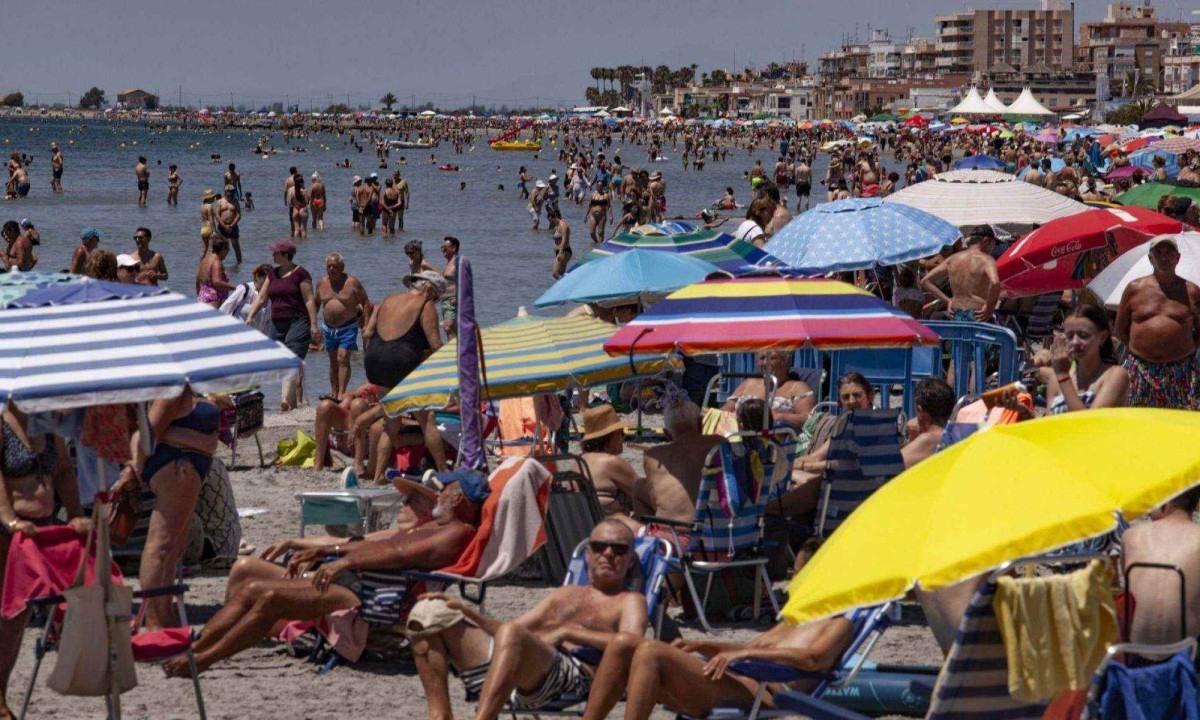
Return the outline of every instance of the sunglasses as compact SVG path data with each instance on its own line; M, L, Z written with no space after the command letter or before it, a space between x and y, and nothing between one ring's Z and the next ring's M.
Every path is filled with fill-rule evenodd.
M616 543L601 541L589 540L588 545L589 550L594 554L598 555L603 554L606 550L611 549L615 557L622 557L629 553L630 549L630 545L623 543Z

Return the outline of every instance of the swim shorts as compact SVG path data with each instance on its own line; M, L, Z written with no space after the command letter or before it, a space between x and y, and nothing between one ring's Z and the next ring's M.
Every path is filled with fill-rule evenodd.
M232 229L227 232L223 230L221 225L217 225L218 234L222 237L232 240L238 240L240 237L240 228L236 225L232 227Z
M1151 362L1138 357L1131 352L1127 356L1124 365L1130 376L1129 406L1176 409L1200 409L1197 394L1200 390L1200 363L1194 354L1173 362Z
M27 196L29 192L31 187L29 183L22 183L17 186L16 190L17 196L22 198Z
M63 174L63 168L56 168L52 170L52 175L54 179L61 179Z
M357 350L357 341L359 330L357 319L353 319L344 325L336 328L330 328L321 320L320 327L324 340L325 348L328 353L343 348L352 351Z
M797 197L806 197L811 195L811 182L796 182L796 191Z
M589 693L593 678L581 661L562 649L558 648L551 668L539 687L530 693L524 693L518 689L514 690L511 697L512 708L516 710L533 711L550 705L564 696L585 699ZM475 702L478 698L488 671L491 665L495 642L491 640L489 650L489 660L482 665L458 673L465 687L467 702Z
M149 180L137 180L137 189L140 191L148 191L149 187Z
M443 319L452 321L456 320L457 314L456 298L446 298L441 300L440 305L442 313Z

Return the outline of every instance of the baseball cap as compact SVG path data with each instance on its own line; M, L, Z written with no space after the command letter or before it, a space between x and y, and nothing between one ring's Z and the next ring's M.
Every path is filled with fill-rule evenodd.
M418 601L410 610L405 624L406 635L411 639L418 639L429 636L450 628L464 620L464 614L460 611L451 609L444 600L433 598L427 598Z
M546 187L546 183L544 181L538 180L535 184L536 189L537 188L544 188Z
M1179 248L1177 238L1171 235L1162 235L1151 240L1149 244L1149 250L1152 251L1157 246L1161 244L1169 244L1178 252Z
M131 255L127 254L119 254L116 259L118 267L126 268L127 267L135 267L140 265L140 261Z
M368 175L368 178L373 179L377 179L378 175L374 172L373 172Z
M23 229L29 229L34 227L34 224L28 219L22 219L20 222L20 227Z
M81 230L80 238L84 240L89 239L94 239L99 240L103 237L100 231L92 227L86 227Z
M357 175L354 175L352 179L354 184L358 184L362 181L361 177Z
M436 477L446 485L457 482L465 497L473 503L482 504L487 498L491 492L487 477L481 473L464 469L460 469L447 473L438 473Z
M290 239L280 239L268 247L271 253L281 252L295 252L297 248L295 244Z

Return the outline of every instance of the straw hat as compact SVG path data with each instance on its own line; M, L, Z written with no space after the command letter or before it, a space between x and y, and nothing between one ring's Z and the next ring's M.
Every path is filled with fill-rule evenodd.
M581 439L585 441L602 437L618 430L624 430L626 426L610 404L602 404L584 411L583 415L584 433Z
M219 196L211 189L206 189L202 197L202 201L214 200Z

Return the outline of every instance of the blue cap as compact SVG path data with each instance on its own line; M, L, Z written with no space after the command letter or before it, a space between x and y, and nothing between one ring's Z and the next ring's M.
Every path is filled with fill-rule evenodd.
M20 222L20 227L24 229L28 229L34 227L33 223L28 219L22 219Z
M85 227L81 232L80 238L84 240L93 238L99 240L102 236L99 230L92 227Z
M446 485L458 483L465 497L475 504L482 504L490 494L491 490L486 476L475 471L460 469L452 472L436 474L438 479Z

